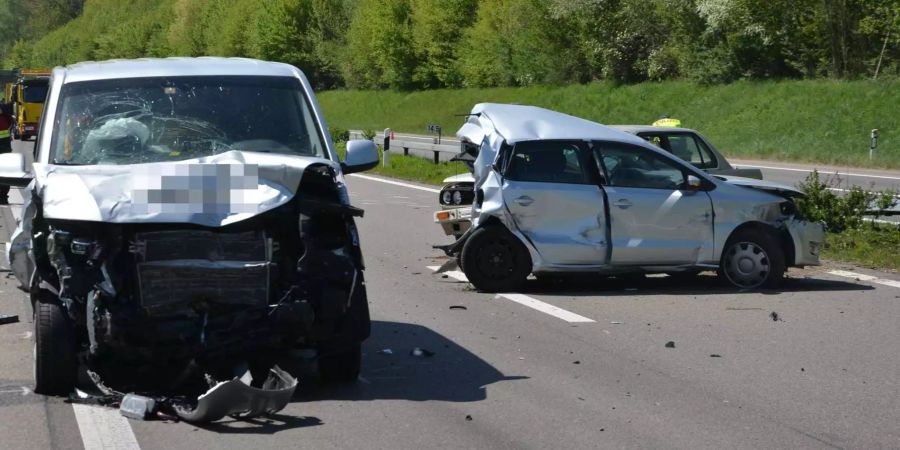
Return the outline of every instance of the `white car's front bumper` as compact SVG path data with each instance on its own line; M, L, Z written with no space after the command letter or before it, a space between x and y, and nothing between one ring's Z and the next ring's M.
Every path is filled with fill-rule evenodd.
M825 231L822 223L793 219L785 223L794 243L795 253L794 265L799 266L820 265L820 253L825 244Z
M471 226L471 207L467 206L468 207L450 208L434 212L433 217L435 222L440 224L447 235L458 237L465 233Z

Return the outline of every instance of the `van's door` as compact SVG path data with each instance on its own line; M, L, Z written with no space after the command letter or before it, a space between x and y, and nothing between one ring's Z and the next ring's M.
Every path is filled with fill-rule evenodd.
M671 158L635 145L611 142L599 142L593 147L605 170L606 180L605 189L609 203L612 247L610 264L615 265L659 265L690 264L711 260L713 252L713 211L711 198L704 190L689 189L686 182L689 171Z
M605 197L589 171L590 161L588 143L576 141L527 141L518 143L513 148L504 172L503 199L518 229L532 244L547 263L557 265L602 265L607 263L608 246Z

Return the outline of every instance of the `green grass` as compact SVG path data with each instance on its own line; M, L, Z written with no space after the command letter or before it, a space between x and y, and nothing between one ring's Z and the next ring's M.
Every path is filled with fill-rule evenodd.
M436 165L429 159L411 156L406 156L396 153L390 153L390 166L384 167L381 151L379 150L380 161L378 166L366 172L394 178L441 186L443 180L448 177L469 172L467 167L463 164L458 162L442 162ZM345 143L337 143L337 148L340 158L344 158L346 147Z
M900 80L872 82L860 81L809 80L805 81L739 82L727 85L703 86L687 82L666 82L619 86L608 83L547 87L435 90L415 92L380 91L330 91L319 93L318 97L330 125L343 128L380 130L389 127L397 131L424 134L426 125L433 122L442 125L446 135L452 135L464 119L456 115L468 113L474 104L481 102L521 103L545 107L608 124L650 124L663 113L681 119L683 126L696 129L708 137L726 156L900 169ZM868 159L869 133L874 127L880 130L878 158L873 161Z
M826 238L826 244L822 257L829 259L850 262L869 268L896 271L900 270L900 231L895 227L876 229L867 226L856 229L851 229L839 234L829 233Z

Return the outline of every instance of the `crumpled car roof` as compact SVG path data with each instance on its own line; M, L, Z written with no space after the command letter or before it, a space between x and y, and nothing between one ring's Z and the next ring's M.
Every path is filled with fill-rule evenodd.
M489 103L480 103L473 107L468 123L457 133L459 137L475 142L471 137L477 138L477 134L472 133L474 127L468 125L480 119L488 119L492 124L493 130L501 135L509 145L522 141L541 140L609 140L640 143L644 142L641 138L601 124L559 112L533 106ZM483 123L481 132L488 134Z

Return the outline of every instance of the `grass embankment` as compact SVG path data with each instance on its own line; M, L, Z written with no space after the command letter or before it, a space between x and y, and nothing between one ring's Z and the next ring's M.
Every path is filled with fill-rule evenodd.
M860 228L847 230L842 233L828 233L826 237L826 245L822 256L827 259L851 262L866 267L876 269L885 269L893 271L900 271L900 233L896 226L874 229L866 225Z
M608 83L554 87L543 87L437 90L414 92L379 91L331 91L319 93L318 97L330 125L343 128L380 130L388 127L401 132L423 133L428 123L442 124L446 135L452 135L463 120L459 115L469 112L474 104L481 102L521 103L544 107L608 124L650 124L663 113L681 119L683 126L699 130L729 157L766 159L900 169L900 81L851 81L810 80L806 81L744 82L714 86L702 86L687 82L666 82L619 86ZM880 129L878 157L870 162L868 154L870 129Z

